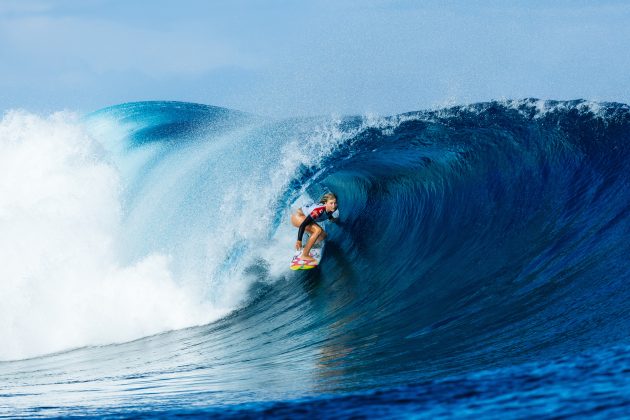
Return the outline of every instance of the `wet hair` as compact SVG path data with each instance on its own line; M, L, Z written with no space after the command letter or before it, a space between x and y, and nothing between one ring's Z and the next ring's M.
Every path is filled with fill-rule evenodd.
M337 200L337 198L335 194L333 193L325 193L321 198L319 202L322 204L325 204L328 200L333 199Z

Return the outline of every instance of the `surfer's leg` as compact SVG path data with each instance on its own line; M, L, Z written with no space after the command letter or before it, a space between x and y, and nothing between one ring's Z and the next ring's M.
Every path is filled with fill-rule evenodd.
M294 227L300 227L305 218L305 216L301 216L297 214L293 214L292 216L291 214L291 222Z
M303 212L299 208L295 213L291 215L291 222L294 227L298 227L299 228L306 217Z
M323 233L323 229L316 223L314 223L306 227L310 234L310 237L307 243L302 252L301 258L307 260L312 261L316 260L314 258L310 257L309 253L312 247L315 243L320 235Z

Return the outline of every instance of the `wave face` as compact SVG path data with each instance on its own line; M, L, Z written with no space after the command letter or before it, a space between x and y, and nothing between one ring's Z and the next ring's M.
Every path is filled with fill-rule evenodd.
M2 243L2 253L14 263L4 269L3 293L13 304L3 307L2 333L12 345L1 349L0 380L6 415L131 414L275 414L292 416L322 410L328 415L425 413L429 416L548 412L549 406L564 414L626 412L630 383L620 372L627 368L630 281L630 107L612 103L529 100L486 103L392 116L271 120L211 106L166 102L131 103L104 109L79 120L60 115L44 119L17 112L6 115L2 123L2 146L7 165L23 156L36 156L48 171L15 166L1 185L8 202L0 207L3 231L19 223ZM337 193L342 222L328 227L329 241L321 268L306 273L287 270L296 232L287 222L292 208L327 191ZM29 188L10 190L16 179ZM545 389L542 396L530 389Z

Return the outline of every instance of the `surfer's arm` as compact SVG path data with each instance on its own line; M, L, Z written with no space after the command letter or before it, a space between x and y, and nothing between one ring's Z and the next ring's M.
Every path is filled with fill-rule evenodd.
M305 230L308 225L314 222L314 220L309 214L304 220L300 226L298 232L298 242L302 243L303 235Z

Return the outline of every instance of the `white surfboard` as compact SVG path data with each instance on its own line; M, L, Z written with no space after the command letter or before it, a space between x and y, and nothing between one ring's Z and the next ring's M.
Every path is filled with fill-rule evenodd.
M306 261L301 258L302 250L296 251L293 256L290 267L293 270L307 270L312 269L316 267L320 264L322 258L325 245L325 240L315 244L312 248L309 254L316 261Z

